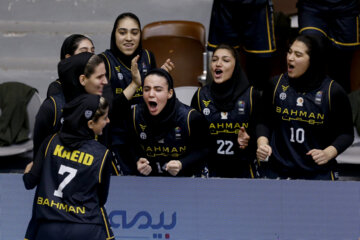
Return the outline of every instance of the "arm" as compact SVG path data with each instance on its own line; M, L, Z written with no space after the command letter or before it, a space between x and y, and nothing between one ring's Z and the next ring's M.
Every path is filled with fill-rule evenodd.
M268 157L272 154L272 149L269 144L269 140L271 135L272 125L273 111L272 113L273 106L272 101L273 103L273 93L275 86L275 79L279 79L276 76L268 85L266 89L263 93L262 97L258 97L257 107L253 109L257 110L255 116L256 128L255 133L256 131L257 145L256 156L258 160L262 161L266 161Z
M53 124L55 120L55 110L54 105L51 99L47 98L42 104L36 116L34 128L34 134L33 139L34 145L33 154L33 158L35 158L38 151L41 145L45 138L54 133L53 131L54 127Z
M40 181L41 177L42 168L45 157L46 150L50 140L52 139L52 136L48 136L43 142L38 150L33 162L31 162L26 166L23 177L23 181L26 189L32 189L36 186L37 186Z
M339 154L346 150L352 143L354 139L353 125L352 118L352 112L350 103L348 98L344 90L335 82L334 82L330 90L330 106L329 123L330 127L328 133L325 137L325 139L333 139L330 145L323 149L313 149L308 152L307 155L311 155L313 159L317 164L321 165L325 164L329 161L334 158Z

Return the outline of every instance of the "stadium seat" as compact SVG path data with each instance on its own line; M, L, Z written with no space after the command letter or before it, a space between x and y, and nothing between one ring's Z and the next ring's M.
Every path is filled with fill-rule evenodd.
M181 102L189 106L190 106L192 98L194 94L198 88L199 87L193 86L178 86L180 87L175 87L174 89L176 96L180 101Z
M143 28L142 35L142 41L143 47L154 53L157 64L159 68L169 57L175 64L175 68L171 73L174 80L174 86L200 86L198 80L199 76L203 74L203 53L206 51L205 46L205 28L201 23L189 21L161 21L148 24Z

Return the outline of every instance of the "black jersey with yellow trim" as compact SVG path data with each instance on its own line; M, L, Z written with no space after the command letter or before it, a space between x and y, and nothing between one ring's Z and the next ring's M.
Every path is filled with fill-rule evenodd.
M76 150L70 150L65 147L60 140L56 133L48 143L45 153L45 157L42 169L42 176L39 182L34 202L35 206L35 215L37 220L45 219L51 221L63 221L105 225L100 203L102 199L106 199L107 196L99 196L98 190L102 187L108 188L109 186L100 186L105 178L111 177L102 175L105 164L108 164L109 158L109 151L102 145L94 140L89 140Z
M105 61L108 68L107 70L108 76L114 96L117 94L121 94L127 86L131 83L132 79L131 69L127 66L117 57L109 50L107 50L100 55ZM140 52L141 53L140 57L138 61L138 66L142 81L143 81L147 72L151 70L152 66L152 61L150 60L155 58L151 57L152 53L145 49ZM142 101L142 87L138 87L131 101L133 105Z
M151 175L162 176L171 176L164 169L166 163L171 160L179 160L188 154L190 146L189 145L189 139L191 134L190 123L189 121L191 113L195 111L195 109L181 103L176 104L176 124L166 132L159 133L151 131L144 117L145 104L138 104L133 107L133 125L136 136L143 152L143 157L147 158L152 168ZM163 136L160 139L159 136Z
M273 95L273 110L275 114L274 122L270 144L272 148L272 154L269 159L271 165L276 165L281 171L288 172L296 171L309 172L315 172L328 169L336 162L334 158L325 165L317 165L310 155L306 154L313 149L324 149L330 145L335 140L329 138L327 132L332 130L329 129L330 101L330 90L334 81L327 77L318 88L306 93L298 92L289 85L289 81L287 73L280 76L276 85Z
M240 149L237 141L239 129L243 126L248 132L250 127L255 128L250 124L256 125L252 122L253 104L253 87L250 87L236 99L236 103L231 111L225 112L219 111L213 102L209 85L208 85L199 89L196 94L198 109L203 115L209 123L209 130L214 148L214 153L208 163L209 172L210 176L227 177L254 177L254 175L251 164L255 158L254 148L248 148L244 150Z

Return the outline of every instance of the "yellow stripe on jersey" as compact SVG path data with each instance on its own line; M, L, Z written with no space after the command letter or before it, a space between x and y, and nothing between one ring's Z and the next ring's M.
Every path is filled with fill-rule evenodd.
M281 79L283 75L282 73L279 78L273 93L273 103L272 101L273 105L275 101L275 94Z
M188 114L187 119L188 131L190 137L191 134L190 125L189 120L191 112L195 111L195 109L191 109Z
M353 43L346 43L340 42L329 36L327 34L325 31L319 28L313 27L307 27L303 28L298 32L301 33L306 30L315 30L320 32L327 38L333 42L339 45L346 46L359 46L360 44L359 40L357 38L357 42ZM357 32L358 34L358 29Z
M110 151L107 149L102 160L101 167L100 165L99 178L99 183L101 183L101 177L104 164L105 161L108 153Z
M331 87L334 81L335 80L332 80L329 85L328 93L329 103L329 108L331 112Z
M50 99L53 101L55 114L54 115L54 119L53 126L57 125L56 124L57 114L57 107L55 99L51 96L50 95Z
M51 138L49 141L47 146L46 149L44 156L48 155L47 154L47 153L49 146L53 139L57 134L56 132Z
M108 69L109 67L108 72L108 76L109 74L108 78L109 82L111 78L111 68L110 63L107 57L103 52L102 54L105 58L108 64Z

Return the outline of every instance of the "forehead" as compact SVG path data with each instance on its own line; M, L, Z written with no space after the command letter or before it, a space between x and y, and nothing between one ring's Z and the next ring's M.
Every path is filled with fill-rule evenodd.
M214 56L224 56L233 57L233 56L232 52L228 49L218 49L214 52Z
M92 42L88 39L82 39L79 43L79 47L84 46L88 46L89 45L93 46Z
M158 86L167 87L168 85L168 83L165 77L153 74L151 74L146 77L144 81L144 86Z
M296 40L291 46L291 48L292 50L304 53L307 53L308 52L308 48L305 43L301 42L303 41L298 41Z
M128 17L126 17L118 21L118 28L126 28L128 29L139 28L139 25L135 19Z

